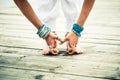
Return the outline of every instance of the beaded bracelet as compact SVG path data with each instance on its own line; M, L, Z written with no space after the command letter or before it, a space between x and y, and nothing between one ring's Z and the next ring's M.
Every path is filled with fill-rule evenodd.
M44 39L48 36L51 31L51 29L45 25L43 24L39 30L38 29L37 33L39 36L39 37Z
M85 29L83 27L77 24L73 24L72 32L73 31L79 38L81 36L81 32Z

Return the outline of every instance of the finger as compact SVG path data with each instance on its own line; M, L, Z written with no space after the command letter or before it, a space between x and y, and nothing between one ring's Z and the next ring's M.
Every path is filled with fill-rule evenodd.
M72 55L73 54L74 54L76 50L75 46L76 45L69 42L68 43L68 54Z
M51 45L53 43L53 39L50 38L46 39L46 41L47 45Z
M54 55L57 55L59 51L55 48L53 49L51 49L50 52L51 53Z
M48 38L50 39L46 39L48 40L46 41L48 45L54 48L56 47L56 40L51 38Z
M62 38L61 38L57 36L56 37L56 38L58 41L63 42Z
M69 42L67 42L67 53L70 54L71 54L73 50L72 49Z
M55 36L54 34L53 39L57 39L55 40L61 41L61 37L60 39L56 34Z
M81 49L79 48L74 47L76 48L72 48L71 52L69 49L68 55L69 54L71 55L76 54L81 54L85 52Z
M53 43L53 48L56 48L57 46L57 42L54 38Z
M59 51L55 48L51 47L53 46L48 46L49 48L49 54L57 55Z
M76 50L76 49L71 48L71 52L70 49L68 54L76 54L77 53L78 54Z
M74 49L73 48L69 48L68 50L68 54L70 54L70 55L74 54Z
M71 48L74 48L75 46L75 44L70 42L68 42L68 46Z
M56 39L52 40L51 44L50 44L52 48L55 48L56 46L56 40L54 40Z
M60 44L62 44L66 42L67 41L69 41L69 39L65 37Z

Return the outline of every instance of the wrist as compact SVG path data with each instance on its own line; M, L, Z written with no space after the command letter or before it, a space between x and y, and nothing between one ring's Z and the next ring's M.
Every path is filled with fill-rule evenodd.
M83 27L78 24L74 23L76 24L73 24L72 32L73 31L79 38L81 36L81 32L85 29Z
M47 38L47 37L51 31L51 29L44 24L38 29L37 33L39 37L44 39Z

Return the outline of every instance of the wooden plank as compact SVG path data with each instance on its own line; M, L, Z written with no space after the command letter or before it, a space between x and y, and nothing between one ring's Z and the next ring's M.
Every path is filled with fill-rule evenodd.
M83 34L82 38L80 38L79 42L82 43L91 43L95 44L94 43L98 44L102 44L113 45L111 44L116 45L120 45L120 40L118 36L116 34L116 36L102 35L90 35L92 34L87 35ZM9 38L12 42L13 39L13 42L18 41L16 40L20 39L18 40L22 42L24 40L29 42L29 40L36 40L37 42L44 41L38 37L33 30L33 32L26 31L25 34L22 30L21 32L17 31L13 31L13 33L8 32L4 32L0 33L1 41L1 42ZM64 35L63 37L64 34L61 34L60 37L64 38Z
M47 57L40 56L40 53L39 55L37 50L37 53L34 49L33 52L31 49L30 51L28 50L25 52L20 49L19 48L18 52L17 52L13 51L12 55L11 52L9 55L9 51L6 53L0 53L1 54L0 59L1 59L0 62L1 63L0 66L5 67L10 67L26 69L38 70L50 72L57 73L66 74L77 75L81 76L80 75L92 77L109 78L113 77L117 79L119 79L119 70L120 66L119 61L120 61L119 57L120 55L118 54L111 55L107 55L107 52L106 54L102 56L102 55L98 53L98 56L91 55L91 56L87 54L75 56L70 58L69 59L64 57L64 58L53 56L54 57L45 56ZM25 54L23 56L23 53L27 53ZM108 60L108 62L103 62L106 61L107 61ZM21 52L22 54L22 55L20 54ZM15 54L13 53L15 52ZM111 59L112 57L112 61ZM116 76L117 74L117 78ZM92 57L93 56L95 57ZM106 59L107 57L107 60Z
M111 79L109 78L113 77L117 79L119 79L119 71L115 69L113 71L107 66L105 69L107 68L108 70L107 71L105 70L98 69L94 70L96 69L92 70L89 68L89 69L85 67L86 68L78 67L83 69L85 70L83 70L76 68L71 67L72 66L70 65L66 66L64 65L65 66L61 66L65 68L61 70L58 66L56 67L51 67L51 65L50 64L46 65L44 63L44 65L40 63L42 62L39 62L42 66L34 64L33 65L33 61L30 65L30 62L29 64L25 64L30 66L26 67L24 63L24 66L20 67L22 66L19 66L23 64L19 64L18 66L15 66L13 63L11 67L9 64L5 65L5 64L0 67L6 67L11 68L9 67L15 68L19 68L31 70L36 70L44 72L44 71L53 73L64 74L73 75L84 76L93 77L104 78ZM77 69L77 71L75 70L73 69ZM43 65L44 68L42 68ZM92 71L87 71L90 70ZM83 63L82 65L84 65ZM47 67L49 66L49 68ZM67 66L71 66L69 67ZM48 68L48 71L47 69ZM57 70L58 69L60 70Z
M29 30L34 30L35 28L32 24L31 26L25 25L18 25L6 24L0 24L0 30L3 30L1 29L5 30L9 29L9 30L13 29L14 30L26 30L24 31Z
M92 35L90 34L94 35L98 34L99 35L104 35L102 36L107 35L111 36L109 35L113 36L111 35L116 36L118 35L119 36L118 32L119 34L119 30L120 28L118 27L108 27L110 28L106 27L105 27L101 29L101 26L86 26L85 29L82 34L90 35L88 34ZM0 31L1 29L3 33L4 30L6 32L13 33L17 31L26 32L27 32L30 31L28 32L34 31L35 34L37 30L34 26L30 25L31 26L25 25L10 25L10 23L8 24L0 24ZM57 31L59 31L56 33L61 34L59 33L64 33L65 36L65 30L62 29L64 29L64 25L61 29L59 26L61 26L61 24L59 24L58 29Z
M83 35L78 45L79 46L85 49L85 54L81 55L68 56L64 56L62 53L58 56L43 56L41 53L41 48L40 44L44 44L42 43L44 42L35 35L36 31L36 29L29 23L25 17L21 16L21 14L17 7L13 8L5 9L0 11L0 79L5 80L34 80L38 79L47 80L78 80L92 80L107 79L111 80L116 79L120 79L120 56L119 52L120 48L119 49L120 41L119 33L120 29L119 27L120 23L119 22L120 18L119 9L120 9L119 0L112 0L108 2L107 0L101 1L102 0L97 0L95 3L94 8L88 19L85 26L86 30L83 33ZM60 24L57 24L58 28L61 28L61 26L65 27L65 20L63 20L63 14L56 22ZM62 38L64 35L65 31L63 31L64 28L60 29L59 29L58 33ZM61 48L65 48L64 44Z
M119 47L111 46L106 46L103 48L99 46L98 45L98 50L95 46L95 48L90 48L89 46L89 49L86 49L85 54L84 56L84 54L81 56L68 56L61 55L61 57L59 56L60 57L54 56L58 58L62 58L65 59L63 58L70 59L75 59L79 60L79 57L80 57L80 60L90 59L88 58L90 57L92 61L96 61L98 60L100 62L111 62L115 63L117 61L118 63L119 59L119 58L116 57L119 56L119 52L117 51L119 51ZM30 56L34 55L43 56L41 54L41 50L39 49L34 49L26 48L22 48L8 47L4 47L6 46L2 47L1 45L0 49L0 53L3 55L2 53L6 53L10 54L8 53L12 54L13 53L14 54L15 53L19 55L25 55L23 56L32 55ZM96 59L96 57L98 57L97 60ZM31 53L29 53L30 50ZM61 54L63 54L62 51ZM105 59L106 57L107 59L108 60ZM105 55L107 56L104 56ZM113 60L114 59L116 60Z
M38 37L35 33L37 32L35 31L25 31L19 30L13 31L15 30L11 31L8 30L4 31L4 30L0 32L0 38L1 44L5 43L6 45L8 43L9 46L9 42L6 41L8 41L7 39L9 39L9 41L10 41L14 43L15 42L21 41L19 42L27 41L27 43L30 43L29 40L34 41L32 42L33 44L35 40L36 42L34 43L38 43L42 41L44 41ZM83 33L82 38L80 38L79 42L80 44L83 43L99 44L114 45L118 45L119 47L120 43L120 40L118 35L100 35L90 34L86 35L88 34L84 34ZM63 38L64 38L64 33L65 35L64 31L61 35L58 35Z
M34 38L25 37L21 38L23 37L18 38L20 37L13 37L15 36L11 37L1 36L0 39L0 43L1 41L0 45L13 46L19 47L17 46L22 47L35 48L39 48L43 49L41 45L40 44L45 44L45 40L44 42L41 38L40 40L38 36L34 34L33 36L36 36L35 40ZM119 45L120 41L116 40L117 41L113 40L107 40L93 39L86 39L88 38L85 39L81 38L79 43L77 44L82 47L95 46L95 47L99 44L100 45L104 45L102 44L107 45L112 45L119 46L120 44ZM60 46L65 47L66 47L65 44ZM32 43L34 44L29 44ZM44 45L42 46L45 47Z
M1 68L0 73L0 79L3 80L39 80L37 79L42 80L81 80L79 79L84 80L89 80L87 79L94 80L107 80L105 79L96 78L81 76L73 75L61 74L51 73L39 71L35 70L37 71L33 70L29 70L25 69L27 70L14 68L1 67L3 68L0 67Z
M22 15L22 14L18 8L14 6L15 7L11 7L1 8L0 13L0 15Z
M119 41L118 37L119 35L112 35L111 37L110 34L106 36L106 35L103 35L101 36L100 34L99 36L95 36L95 35L93 35L91 36L91 35L88 35L85 37L85 39L83 38L83 40L87 40L85 42L87 42L87 43L93 43L93 42L90 41L94 41L94 43L96 43L96 44L98 43L99 44L98 42L100 42L100 44L107 44L110 43L114 45L119 45L120 42ZM18 36L18 37L22 37L23 35L26 36L26 38L30 36L31 37L32 36L32 38L36 38L34 33L34 29L32 33L33 35L30 34L32 32L28 30L26 32L25 30L10 30L10 29L9 30L2 30L1 32L2 32L1 35L3 35L3 39L4 37L7 33L8 35L12 34L12 37L13 37L13 35L15 35L15 34L20 34L21 36ZM118 34L118 31L117 30L119 30L119 29L115 29L113 33L116 32L116 34ZM92 40L88 38L92 38ZM102 39L105 38L105 40ZM5 31L4 33L3 31ZM7 38L6 36L5 38ZM1 42L3 42L2 40ZM16 41L14 41L15 43ZM2 34L5 34L5 35ZM17 37L17 36L14 36ZM26 35L26 34L28 34ZM92 36L94 36L92 37ZM96 39L94 40L94 39ZM82 42L82 40L81 41ZM96 40L98 40L96 41ZM36 32L36 31L35 32ZM110 32L110 31L109 32ZM2 37L1 37L2 38ZM10 37L9 37L10 38ZM25 38L25 37L24 37ZM107 42L107 43L106 43Z
M10 20L0 20L0 25L1 23L4 24L10 24L8 23L12 24L23 25L30 25L30 22L23 20L24 21L19 20L15 22L16 21Z
M119 21L119 17L120 15L119 14L113 15L114 14L119 12L110 13L112 12L110 12L108 16L108 13L107 13L103 15L101 11L101 15L100 13L95 13L99 15L95 15L94 16L95 12L92 14L91 15L88 19L86 23L86 24L90 26L90 25L95 26L93 25L102 26L112 27L112 26L116 27L117 26L118 28ZM23 16L11 15L0 15L0 23L3 24L9 24L7 23L14 24L23 24L23 22L27 24L30 24L28 20L24 17ZM62 17L63 19L63 16L59 18L58 19L57 21L63 21L61 22L65 24L65 20L61 19ZM104 22L102 19L104 16ZM17 23L14 23L15 20ZM92 22L94 19L94 23ZM97 21L96 19L97 17ZM60 22L56 22L58 23ZM109 19L110 18L112 19ZM110 23L107 23L108 22Z
M117 24L116 25L118 26L115 26L115 24L112 25L112 23L110 27L108 23L108 27L106 24L106 27L105 25L103 29L103 26L99 25L100 23L99 24L97 22L98 25L96 26L89 24L91 25L87 24L86 23L85 30L83 33L84 34L98 34L107 35L105 34L110 35L108 34L114 35L118 35L119 36L118 32L119 34L119 30L120 28L118 27L119 23ZM27 28L29 30L30 29L34 31L35 30L36 30L33 25L30 24L30 22L22 20L25 22L22 22L18 20L18 22L16 19L16 24L13 19L13 21L11 20L3 20L0 22L2 22L0 27L2 28L0 30L9 31L12 29L14 29L11 31L15 30L16 32L19 28L20 29L20 30L23 29L23 31L27 31ZM61 26L62 22L59 22L58 26L57 24L58 32L63 32L64 31L65 32L64 28L65 28L62 24ZM63 23L65 24L64 21ZM21 29L20 28L18 27L21 27ZM62 29L61 27L62 25ZM101 28L102 27L102 30Z
M5 23L8 24L8 23L11 23L11 24L16 24L14 23L15 19L18 22L16 23L17 24L19 22L20 25L20 21L22 25L22 22L28 22L28 20L25 17L22 16L18 16L16 15L16 16L15 15L0 15L0 23L4 23L5 24ZM95 24L98 24L97 26L99 26L100 23L101 25L106 24L106 26L108 25L106 23L105 21L101 21L102 18L101 18L102 16L104 17L105 15L101 15L101 16L95 16L95 17L92 16L89 18L89 21L87 21L87 24L92 24L90 23L91 22L91 20L94 20L95 18L98 18L99 19L94 21L94 26ZM110 17L112 18L112 20L114 20L115 23L119 18L118 17L119 15L118 16L115 16L111 14ZM107 21L111 22L111 19L108 18L108 17L104 18ZM60 22L61 20L63 20L62 22L64 22L65 23L65 20L63 20L64 19L58 18ZM111 27L112 26L112 23L110 23L108 24ZM107 15L106 15L107 16ZM62 16L63 17L63 16ZM22 21L22 22L21 22ZM98 24L99 23L99 24ZM119 24L119 23L118 23ZM110 25L109 24L110 24Z

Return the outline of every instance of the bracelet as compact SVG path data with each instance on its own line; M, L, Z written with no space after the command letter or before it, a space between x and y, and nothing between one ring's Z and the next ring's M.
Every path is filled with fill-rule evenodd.
M77 24L73 24L72 32L73 31L79 38L81 36L81 32L85 29L83 27Z
M51 29L45 25L43 24L37 32L37 33L39 36L39 37L44 39L47 38L47 37L51 31Z

